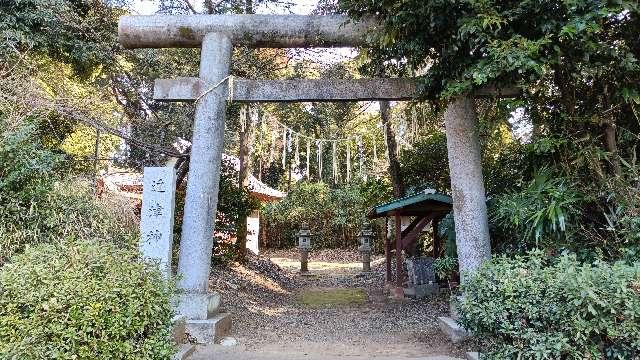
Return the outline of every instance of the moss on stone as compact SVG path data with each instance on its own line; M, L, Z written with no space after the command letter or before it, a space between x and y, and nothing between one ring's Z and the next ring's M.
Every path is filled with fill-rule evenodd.
M178 32L181 37L190 40L195 40L195 36L194 32L191 28L182 26L178 28Z

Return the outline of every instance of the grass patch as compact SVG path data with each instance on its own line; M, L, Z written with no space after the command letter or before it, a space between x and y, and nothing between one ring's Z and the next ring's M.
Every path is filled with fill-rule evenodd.
M339 306L361 305L367 302L368 296L366 292L362 289L327 288L322 289L310 289L303 292L299 300L300 304L307 307L314 308L323 308Z

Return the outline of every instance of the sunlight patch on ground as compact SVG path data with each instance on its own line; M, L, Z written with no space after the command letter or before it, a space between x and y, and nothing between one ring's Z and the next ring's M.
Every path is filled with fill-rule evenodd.
M243 266L234 266L231 270L237 273L244 278L256 286L259 286L270 291L277 293L284 294L289 292L280 286L279 284L272 280L262 275L249 270Z
M259 313L268 316L283 316L289 313L289 309L285 307L262 306L258 305L257 305L248 305L247 310L255 313Z
M354 263L356 262L348 263L326 262L309 261L308 266L309 270L333 270L362 269L362 263ZM278 258L271 258L271 260L279 266L283 268L290 269L300 269L300 262L298 259Z
M338 272L354 272L362 270L362 262L356 262L342 263L336 262L308 261L308 269L311 271ZM296 271L300 269L300 263L299 259L294 259L273 257L269 259L282 268L292 271ZM375 265L384 263L384 258L380 258L372 261L371 264Z
M361 305L367 302L368 296L366 292L362 289L329 288L317 288L304 290L299 299L301 305L312 308L323 308L341 306Z

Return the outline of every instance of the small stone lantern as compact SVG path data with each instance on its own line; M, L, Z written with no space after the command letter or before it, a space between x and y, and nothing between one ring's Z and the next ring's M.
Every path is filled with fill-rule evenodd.
M362 255L363 268L363 272L367 272L371 271L371 265L370 267L372 247L373 237L373 232L371 228L371 225L367 223L368 224L364 224L358 236L360 246L357 248Z
M300 261L301 262L300 271L302 273L308 273L308 254L311 247L311 233L309 229L309 225L306 223L301 224L301 228L297 234L298 240L298 246L300 250L300 256L301 254Z

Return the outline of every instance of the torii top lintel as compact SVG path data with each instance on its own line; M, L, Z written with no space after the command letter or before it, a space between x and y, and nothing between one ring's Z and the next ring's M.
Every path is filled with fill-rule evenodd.
M230 37L234 45L258 48L325 47L357 47L365 44L364 36L372 27L372 23L362 22L357 23L344 16L336 15L270 15L241 14L237 15L148 15L124 16L120 18L118 31L120 43L127 48L155 48L200 47L206 33L216 32L223 33Z

